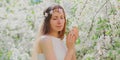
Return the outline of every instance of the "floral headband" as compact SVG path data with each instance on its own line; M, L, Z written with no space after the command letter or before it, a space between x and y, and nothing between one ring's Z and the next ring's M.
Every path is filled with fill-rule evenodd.
M46 17L48 17L48 14L46 11L44 15ZM54 13L52 12L57 10L55 10L51 10L49 13L51 14ZM62 12L62 9L59 8L58 11L61 12Z

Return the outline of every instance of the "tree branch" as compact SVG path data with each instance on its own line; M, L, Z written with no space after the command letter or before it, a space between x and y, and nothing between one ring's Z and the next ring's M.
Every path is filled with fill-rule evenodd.
M98 9L93 17L91 25L90 24L90 29L89 29L87 37L89 36L91 31L92 31L94 21L96 16L105 5L109 0L108 0Z

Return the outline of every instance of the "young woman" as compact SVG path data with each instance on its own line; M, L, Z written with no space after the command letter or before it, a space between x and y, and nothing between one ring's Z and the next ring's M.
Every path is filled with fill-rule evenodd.
M43 23L42 27L39 33L39 35L35 42L34 43L33 53L32 56L32 60L76 60L75 49L75 42L78 37L78 30L75 26L66 36L66 43L65 45L63 41L66 25L66 19L64 9L59 5L53 5L55 6L51 6L46 9L43 14L44 14L45 17Z

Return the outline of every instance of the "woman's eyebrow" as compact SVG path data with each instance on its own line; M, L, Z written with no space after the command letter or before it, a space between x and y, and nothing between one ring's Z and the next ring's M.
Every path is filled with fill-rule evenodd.
M64 17L65 16L61 14L60 17Z
M53 16L53 18L57 18L59 16Z

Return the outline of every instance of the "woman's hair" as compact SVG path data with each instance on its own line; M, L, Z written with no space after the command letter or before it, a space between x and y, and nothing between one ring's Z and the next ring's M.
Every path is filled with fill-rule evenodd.
M63 8L64 7L62 7L59 5L54 5L49 7L43 12L44 18L45 16L41 29L39 31L40 34L43 35L48 34L50 31L50 20L52 16L51 11L53 11L55 9L62 9L63 13L64 13L64 17L65 21L63 30L58 32L59 36L59 38L63 39L64 37L65 30L66 26L66 19L65 12Z

